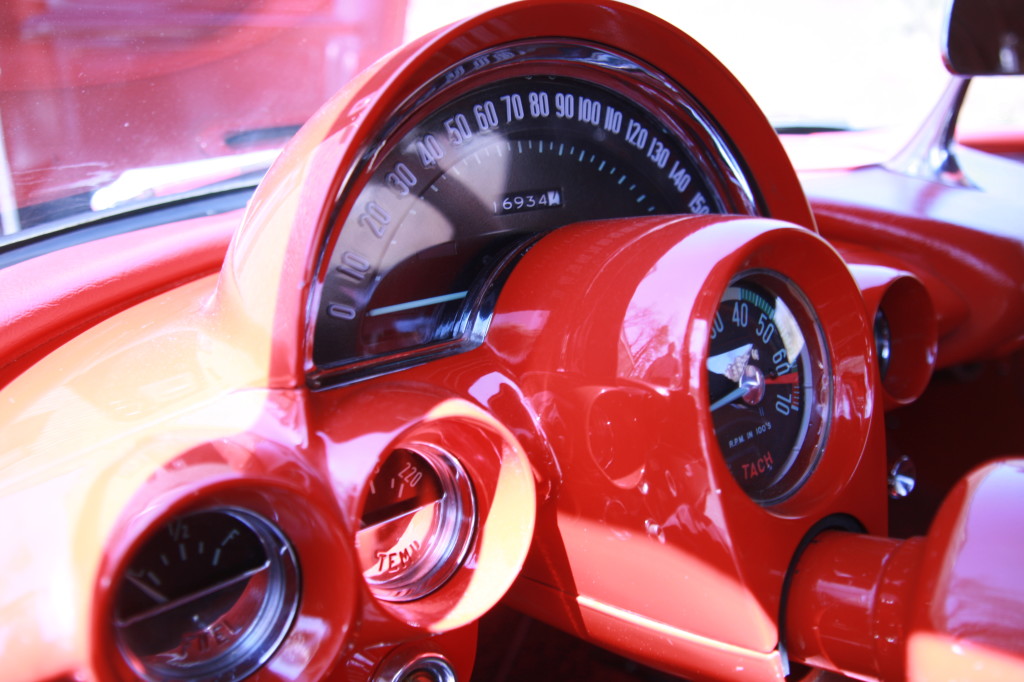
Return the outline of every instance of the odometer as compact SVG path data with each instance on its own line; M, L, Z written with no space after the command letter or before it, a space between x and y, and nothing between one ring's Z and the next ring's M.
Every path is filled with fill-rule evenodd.
M827 430L831 396L828 360L817 319L802 293L783 276L767 273L752 273L739 278L724 292L712 324L709 356L706 363L710 404L716 437L732 476L754 500L766 504L780 501L796 490L814 468Z
M530 237L556 227L583 220L670 213L756 213L753 195L724 139L687 96L661 76L621 56L581 44L560 45L528 43L480 54L439 79L370 151L363 179L343 191L333 240L321 263L321 282L314 294L317 317L311 358L320 375L407 359L410 355L451 351L472 338L486 314L484 294L507 255Z

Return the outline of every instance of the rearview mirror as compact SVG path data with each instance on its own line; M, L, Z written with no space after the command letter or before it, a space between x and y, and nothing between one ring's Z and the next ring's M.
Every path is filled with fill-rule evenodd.
M964 76L1011 75L1024 73L1024 3L1020 0L950 0L944 29L943 56L946 67L951 73Z

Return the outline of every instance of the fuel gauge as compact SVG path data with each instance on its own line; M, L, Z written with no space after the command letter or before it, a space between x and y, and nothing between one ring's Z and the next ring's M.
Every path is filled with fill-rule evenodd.
M387 456L370 481L356 537L362 572L372 592L384 601L411 601L425 596L442 585L460 565L470 544L475 524L475 506L470 482L458 461L449 454L433 448L422 447L417 450L397 449Z
M264 518L241 508L216 508L177 516L151 534L133 555L122 575L115 592L114 623L118 644L127 661L143 678L162 681L203 679L230 682L246 677L268 660L289 630L299 599L298 567L293 550L281 532Z

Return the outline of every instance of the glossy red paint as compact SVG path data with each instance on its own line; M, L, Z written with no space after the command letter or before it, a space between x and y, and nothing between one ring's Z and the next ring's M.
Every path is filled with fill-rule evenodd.
M1009 568L1022 565L1024 550L1019 542L1008 541L1002 529L1019 528L1024 517L1024 459L1006 459L986 465L966 477L951 493L937 515L926 541L921 580L912 608L913 631L909 647L908 672L911 677L926 678L952 670L960 675L966 667L989 679L1014 679L1024 674L1024 641L1020 636L1024 611L1024 587Z
M180 222L75 245L0 269L0 291L4 292L4 333L0 337L0 387L54 349L96 322L157 293L218 272L229 242L241 216L241 210Z
M937 350L937 332L936 315L927 288L910 273L878 264L878 260L887 260L855 249L841 249L842 254L863 295L870 320L876 321L879 314L883 316L889 339L889 355L884 374L880 378L886 410L909 404L921 396L931 379L935 366ZM883 360L879 359L880 372Z
M700 640L711 640L751 654L768 655L779 641L776 623L782 586L792 553L812 524L824 517L843 512L878 530L885 527L884 493L877 485L879 463L861 459L879 435L866 357L870 353L860 295L835 252L809 232L770 221L688 218L589 225L560 231L542 240L519 264L503 291L488 344L513 368L552 445L558 474L550 502L542 507L534 553L523 574L531 598L546 590L564 591L575 606L555 619L595 639L589 618L615 621L607 644L649 663L681 671ZM797 495L771 508L761 508L743 495L726 469L712 434L704 364L711 323L721 294L736 273L768 267L792 274L817 309L832 347L835 389L830 445L847 453L842 459L825 452L817 469ZM645 645L629 648L630 630L662 629L680 643L652 654ZM514 598L514 603L541 619L553 617L541 609L551 599ZM636 349L658 349L649 357Z
M989 464L967 476L953 491L937 515L927 537L901 541L831 531L815 538L799 558L788 600L786 644L794 657L822 667L856 675L892 680L973 679L1017 679L1024 675L1024 644L1021 639L1024 588L1006 567L1019 566L1024 559L1020 543L1007 541L1001 528L1018 526L1024 519L1024 460L1010 459Z
M706 679L783 679L791 659L865 677L928 679L954 672L976 679L1021 676L1024 595L1017 580L1024 547L1005 531L1024 523L1024 464L1010 459L983 468L955 488L925 539L888 539L885 422L918 398L936 362L946 365L1020 347L1022 255L1005 202L897 177L877 167L808 179L820 234L781 146L747 95L717 62L683 34L630 8L570 2L529 2L457 24L398 51L351 83L301 131L256 193L217 275L212 273L236 214L75 247L0 271L21 286L114 246L137 249L143 265L107 261L20 300L5 299L0 349L18 353L3 369L0 516L27 522L5 525L0 563L0 652L6 680L132 679L112 637L112 592L144 534L181 511L221 504L252 508L281 526L300 556L304 588L297 625L254 679L373 680L424 654L446 657L462 680L473 674L477 650L512 644L477 634L499 601L584 639L671 673ZM486 341L472 351L321 392L306 388L308 299L339 191L359 185L359 158L400 101L453 62L505 41L535 36L540 25L548 34L607 41L663 69L695 95L725 128L761 186L768 218L662 217L571 225L545 236L522 257L501 291ZM713 433L705 367L710 329L721 294L738 273L764 269L781 272L804 292L821 323L833 372L830 430L820 460L802 487L775 506L756 505L731 477ZM469 556L452 580L418 601L389 602L375 598L359 573L355 535L371 477L390 452L423 444L456 455L471 477L480 515ZM893 384L879 377L870 326L878 308L891 312L900 359ZM165 250L186 229L178 251Z
M829 531L814 538L800 556L794 572L787 603L785 643L790 654L797 659L818 667L854 674L890 680L904 680L907 639L910 628L908 608L918 581L923 544L920 538L903 541L839 531Z
M1018 161L1024 160L1024 131L1008 128L1010 129L988 131L982 130L958 131L956 140L965 146Z
M931 183L872 166L841 173L820 173L802 177L821 232L828 239L885 253L885 263L901 263L898 267L915 274L925 285L936 309L939 337L937 366L944 367L983 357L1001 356L1019 347L1024 339L1024 299L1020 274L1024 269L1024 246L1010 216L1018 211L1013 188L1024 182L1024 171L1020 165L989 158L974 177L990 191Z

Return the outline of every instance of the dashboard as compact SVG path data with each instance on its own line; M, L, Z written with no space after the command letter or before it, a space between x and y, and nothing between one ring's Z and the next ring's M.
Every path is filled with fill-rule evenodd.
M844 191L879 180L823 174L801 184L775 132L736 79L694 40L648 13L618 4L537 0L504 7L439 30L384 57L324 105L286 147L244 210L126 240L181 241L183 250L133 274L113 269L66 298L29 297L9 314L3 373L0 508L4 513L0 642L6 680L466 680L494 675L481 651L511 644L481 637L481 626L508 609L660 672L695 679L816 679L824 669L868 679L927 679L967 648L984 671L1021 672L1021 589L992 559L990 544L958 541L965 530L1024 520L1022 460L999 460L964 480L931 527L908 539L890 533L892 502L915 483L907 462L892 458L887 414L918 402L943 364L1015 352L1022 340L1021 237L944 225L930 234L894 209L873 212ZM81 252L43 256L0 274L56 272ZM961 291L1002 299L1002 310L971 323ZM957 247L968 273L927 260ZM1024 550L1009 542L998 565L1020 566ZM981 606L975 614L950 606L969 596Z

